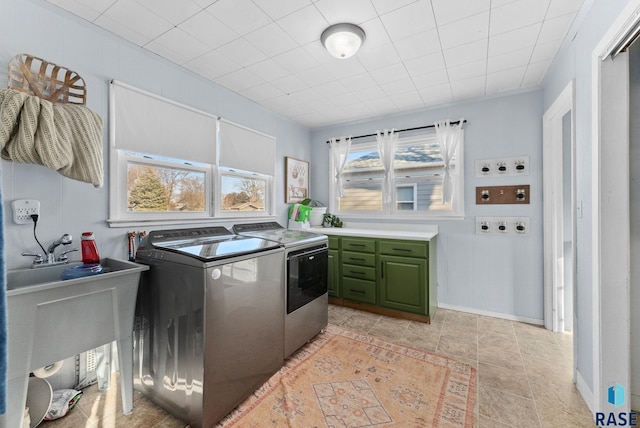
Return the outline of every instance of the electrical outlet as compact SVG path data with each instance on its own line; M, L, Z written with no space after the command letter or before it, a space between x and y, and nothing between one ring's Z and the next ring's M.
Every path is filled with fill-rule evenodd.
M529 235L530 217L476 217L476 234L499 235Z
M11 204L13 212L13 219L16 224L33 224L33 219L32 221L31 215L35 214L39 216L40 214L40 203L38 200L28 199L23 199L19 200L14 200Z
M475 167L476 177L488 177L525 175L529 175L529 156L518 156L520 157L502 158L479 160L475 160Z

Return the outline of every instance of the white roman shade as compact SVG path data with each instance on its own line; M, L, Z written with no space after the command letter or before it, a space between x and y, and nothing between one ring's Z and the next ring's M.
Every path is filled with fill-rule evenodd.
M217 117L190 107L116 81L110 81L110 141L113 148L204 163L215 164L216 150L216 125Z
M268 175L275 176L276 150L276 139L272 137L220 118L219 123L219 166L232 169L236 169Z

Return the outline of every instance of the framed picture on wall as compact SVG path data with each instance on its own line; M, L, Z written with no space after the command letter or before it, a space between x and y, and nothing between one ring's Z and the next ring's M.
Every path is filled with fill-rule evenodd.
M309 194L309 162L304 161L289 157L285 157L286 178L285 183L286 187L285 192L285 203L298 203L307 198Z

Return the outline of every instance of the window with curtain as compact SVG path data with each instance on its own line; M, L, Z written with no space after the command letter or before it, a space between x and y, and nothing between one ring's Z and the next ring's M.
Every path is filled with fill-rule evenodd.
M385 173L376 141L370 139L361 142L353 141L342 175L345 196L340 198L335 188L336 179L331 176L332 204L330 210L341 216L379 217L380 215L392 217L409 217L458 216L463 214L463 162L463 144L458 144L449 166L453 189L451 202L443 202L443 186L444 164L434 130L425 130L418 133L400 133L393 159L393 174L389 188L390 198L383 196Z

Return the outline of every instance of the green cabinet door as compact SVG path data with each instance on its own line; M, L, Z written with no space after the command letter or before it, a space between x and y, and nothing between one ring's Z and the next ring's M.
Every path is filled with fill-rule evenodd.
M335 249L328 249L328 267L329 271L328 278L328 292L329 296L336 297L340 297L340 257L339 250Z
M379 290L380 305L388 308L427 315L428 313L428 297L427 293L428 275L428 267L426 259L422 259L396 256L380 255Z

